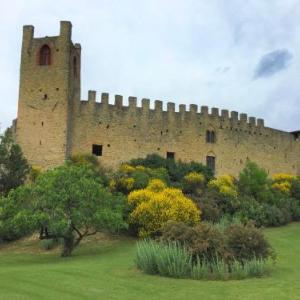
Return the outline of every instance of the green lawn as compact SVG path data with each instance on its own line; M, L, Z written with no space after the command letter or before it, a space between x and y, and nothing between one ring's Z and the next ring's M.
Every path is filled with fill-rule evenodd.
M278 253L278 262L272 274L265 278L223 282L183 280L170 279L154 276L144 275L135 269L134 264L135 242L131 240L99 241L91 243L87 243L75 251L72 258L59 258L57 251L48 252L38 251L37 241L25 241L2 247L0 251L0 299L128 299L132 300L163 299L179 300L198 299L244 299L259 300L276 299L280 300L287 299L300 299L300 223L294 223L287 226L266 230L266 234Z

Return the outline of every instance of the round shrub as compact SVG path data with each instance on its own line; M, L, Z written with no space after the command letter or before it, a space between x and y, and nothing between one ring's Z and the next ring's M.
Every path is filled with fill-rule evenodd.
M134 207L129 216L129 222L133 225L139 227L139 236L143 237L156 235L160 232L163 225L169 220L180 221L193 225L200 221L200 212L196 205L178 189L170 188L166 187L162 181L156 180L151 181L146 189L139 190L131 192L128 197L128 204Z
M231 224L225 231L227 241L226 241L228 249L235 260L242 262L248 261L254 258L259 259L266 259L274 254L271 247L261 231L252 224L243 225L241 224Z
M194 260L199 259L204 262L214 263L216 260L220 259L227 260L230 253L226 250L225 239L223 232L219 228L215 226L210 223L203 222L194 227L189 226L183 223L177 222L168 222L164 228L161 239L165 242L178 242L186 247L192 256Z
M210 188L218 190L220 194L231 197L236 198L237 198L238 194L237 190L237 186L235 184L235 179L233 176L229 175L224 175L220 176L216 179L211 180L208 185Z

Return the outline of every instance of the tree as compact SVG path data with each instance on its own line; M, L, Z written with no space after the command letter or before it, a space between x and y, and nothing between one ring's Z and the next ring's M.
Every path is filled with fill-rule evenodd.
M40 232L40 239L63 239L63 245L62 256L70 256L75 247L79 244L84 237L95 234L99 231L105 230L114 232L126 226L123 220L123 215L124 199L118 195L113 195L99 182L100 180L92 169L86 165L80 165L66 164L51 170L47 171L38 176L35 182L30 185L23 186L11 191L7 197L0 202L0 235L20 236L38 229Z
M21 150L20 146L15 143L12 134L11 129L7 129L4 134L5 135L0 136L0 194L7 195L10 190L17 187L22 184L23 184L30 169L29 165L27 161L24 157Z
M269 184L268 175L264 169L259 167L255 162L247 161L245 168L240 172L239 177L239 181L238 183L239 189L242 194L255 197L256 200L262 200L267 198Z
M0 198L0 240L9 241L15 240L25 235L30 233L35 230L37 226L36 219L36 215L32 213L32 198L31 187L23 185L15 189L13 189L8 193L7 197Z
M39 176L33 188L33 208L38 217L38 225L40 228L40 239L63 238L63 247L62 256L70 256L73 250L81 241L84 237L96 234L98 231L105 230L112 232L119 230L125 226L122 215L123 211L124 200L120 195L114 196L101 185L92 169L84 165L79 166L67 164L47 172Z

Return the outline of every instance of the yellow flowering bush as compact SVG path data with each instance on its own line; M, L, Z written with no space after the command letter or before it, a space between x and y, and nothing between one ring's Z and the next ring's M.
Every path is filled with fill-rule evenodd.
M277 173L279 174L274 174L272 177L273 181L277 182L282 181L290 181L297 180L297 176L289 174L283 173Z
M292 186L290 182L286 181L281 181L283 182L276 182L272 184L272 188L287 194L290 194L290 191Z
M235 184L235 178L231 175L224 175L220 176L216 179L211 180L208 184L208 187L217 189L222 195L237 198L238 194L237 187Z
M134 167L128 164L122 164L120 167L119 171L126 174L132 173L135 169Z
M147 189L154 192L159 192L165 189L166 187L165 183L162 180L158 179L152 179L151 181L150 179L149 185L148 183Z
M151 179L156 178L160 179L167 183L169 182L169 177L167 172L165 168L159 168L153 169L138 165L139 166L133 166L129 164L123 163L120 167L118 171L114 174L109 186L111 191L115 192L117 191L126 194L134 190L145 188L148 184Z
M184 176L184 179L187 183L192 184L201 184L205 182L205 176L203 174L195 172L192 172L188 173L188 174Z
M294 181L298 180L297 176L289 174L283 173L277 173L279 174L274 174L272 178L273 180L272 188L276 190L280 191L286 194L290 194L291 192L292 185L293 181Z
M205 176L201 173L195 172L190 172L183 177L183 189L185 193L191 194L191 193L200 195L202 193L205 186L206 180Z
M130 193L128 197L128 204L135 207L129 216L129 222L138 226L139 230L139 237L145 237L153 235L160 231L163 225L169 220L178 221L193 225L200 221L200 212L195 203L184 195L181 190L173 188L166 187L164 183L157 179L155 179L150 181L150 182L146 189L137 190Z

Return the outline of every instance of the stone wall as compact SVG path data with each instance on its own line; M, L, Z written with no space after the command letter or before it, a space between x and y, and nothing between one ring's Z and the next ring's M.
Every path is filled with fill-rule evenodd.
M108 94L102 93L101 102L96 102L96 93L91 90L87 101L81 101L74 116L74 129L72 153L91 153L92 145L97 144L103 146L103 154L99 159L104 165L115 167L122 162L137 157L144 157L150 153L157 153L166 158L166 152L174 152L177 160L189 161L193 160L205 164L207 155L216 157L216 174L229 173L235 175L243 168L247 159L254 161L266 169L270 173L286 172L295 174L300 172L300 139L296 139L292 134L265 127L263 119L248 118L246 114L230 113L226 110L222 110L220 115L218 108L212 108L210 113L207 106L203 106L199 110L197 105L193 105L187 110L184 104L179 106L179 112L175 112L175 103L167 103L167 111L163 111L161 101L155 101L155 109L150 109L150 103L148 99L142 99L141 106L137 106L137 99L133 97L128 98L129 105L124 107L122 96L117 95L113 105L109 103ZM206 130L214 130L216 134L216 142L212 144L206 142Z
M142 99L139 106L135 97L129 97L129 106L124 106L122 96L115 96L114 104L110 103L108 94L103 93L100 101L96 101L96 91L89 91L88 101L80 101L80 83L81 49L80 44L73 44L71 40L72 24L63 20L60 25L60 32L58 36L34 38L34 26L24 26L20 74L20 87L17 120L14 125L17 141L21 146L25 155L31 164L49 168L63 163L65 159L76 153L91 153L93 144L102 145L102 155L98 158L105 166L114 167L133 158L144 157L148 154L157 153L165 158L167 152L174 152L176 160L190 161L192 160L206 164L206 156L214 156L216 160L216 175L227 173L235 175L243 168L247 159L253 160L271 173L283 172L300 174L300 140L297 135L264 127L264 121L235 112L220 111L216 108L209 109L205 106L190 105L188 110L185 105L180 105L177 113L174 103L167 103L167 111L163 111L162 101L155 101L155 109L150 109L150 99ZM51 65L39 65L40 48L47 44L51 50ZM216 135L216 143L206 143L206 130L213 130Z

